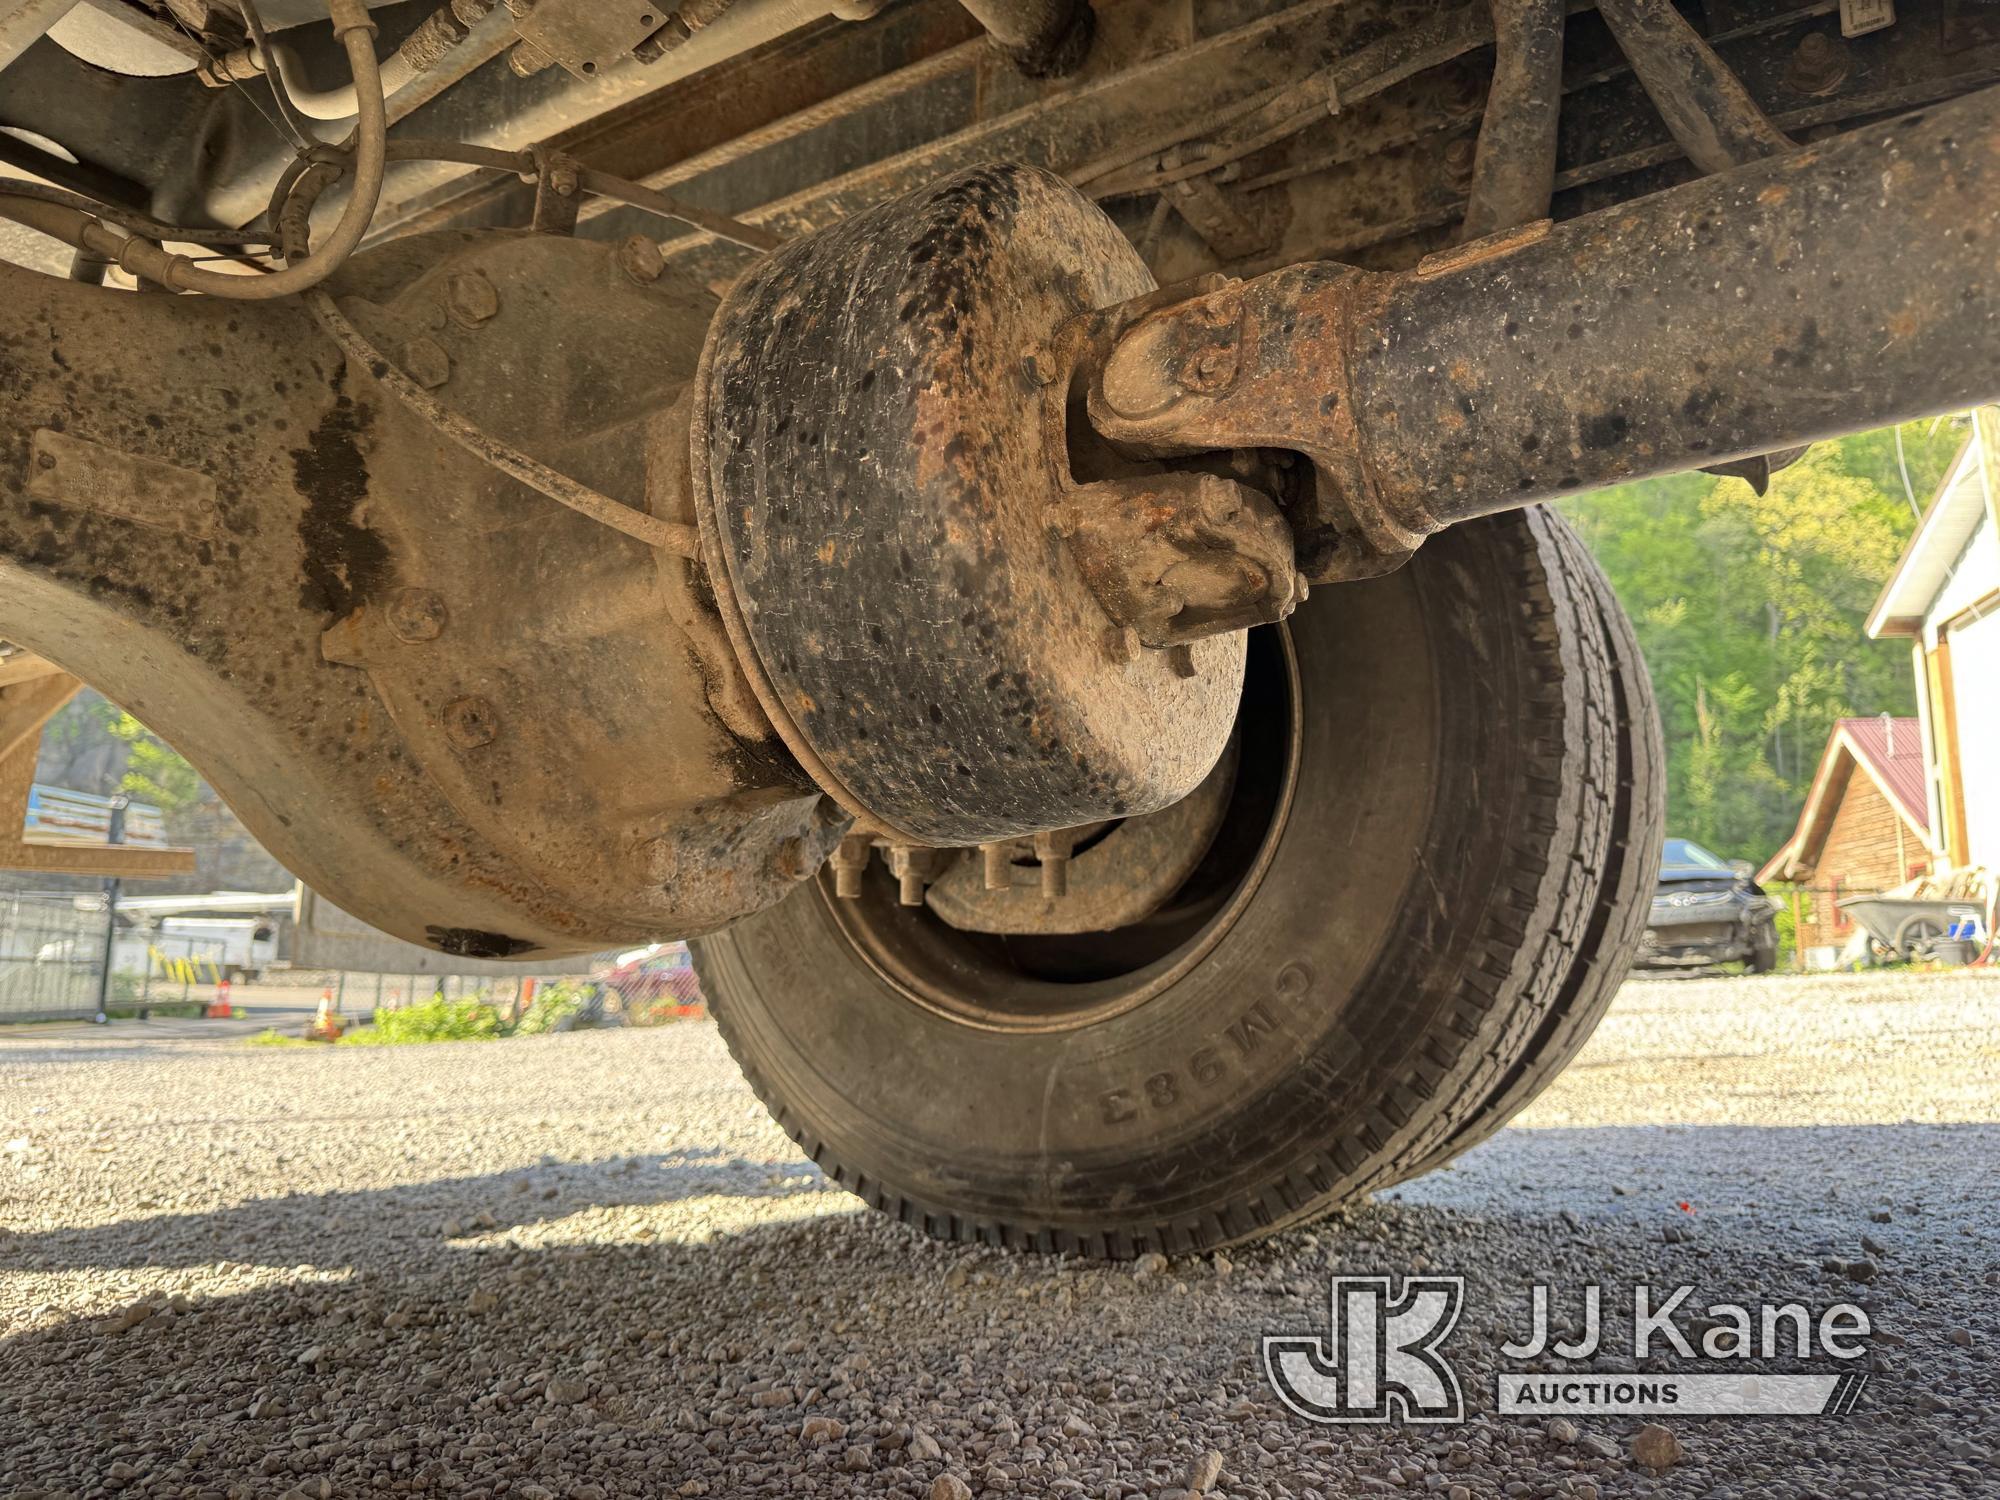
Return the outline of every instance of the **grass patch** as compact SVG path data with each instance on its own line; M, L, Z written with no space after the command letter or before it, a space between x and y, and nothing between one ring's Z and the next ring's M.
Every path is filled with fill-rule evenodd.
M437 994L426 1002L397 1009L377 1009L370 1025L358 1026L342 1035L334 1046L388 1046L450 1041L478 1041L548 1033L561 1029L582 1010L595 994L595 986L576 981L560 981L542 986L531 1005L518 1021L510 1020L504 1008L476 998L448 1000ZM247 1039L251 1044L265 1046L301 1046L320 1045L306 1038L286 1036L269 1030Z

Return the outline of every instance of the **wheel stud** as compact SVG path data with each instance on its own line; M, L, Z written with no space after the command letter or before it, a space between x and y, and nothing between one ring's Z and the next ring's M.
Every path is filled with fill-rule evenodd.
M1013 882L1013 866L1014 846L1011 841L997 841L981 844L984 887L987 891L1001 891L1010 889Z
M830 862L835 873L835 887L837 896L843 899L859 899L862 889L862 878L872 855L872 842L864 835L851 835L843 839L833 854Z
M1036 833L1034 837L1034 850L1040 865L1041 894L1046 899L1059 899L1067 894L1072 841L1068 833L1063 831Z

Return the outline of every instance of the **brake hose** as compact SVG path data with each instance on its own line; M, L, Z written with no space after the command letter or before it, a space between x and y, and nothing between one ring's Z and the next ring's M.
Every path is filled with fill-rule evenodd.
M347 53L356 88L358 110L352 168L353 187L339 219L322 247L281 270L256 277L209 271L143 237L128 236L95 218L85 221L81 247L114 262L127 271L176 291L196 291L230 300L276 300L317 286L343 263L361 241L375 212L382 186L386 160L386 108L374 46L375 28L363 0L326 0L334 32Z

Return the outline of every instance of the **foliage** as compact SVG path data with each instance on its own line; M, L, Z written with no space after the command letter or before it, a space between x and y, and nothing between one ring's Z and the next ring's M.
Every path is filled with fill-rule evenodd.
M1762 863L1789 837L1833 722L1840 717L1914 713L1914 682L1906 644L1865 638L1864 620L1915 526L1917 506L1928 502L1967 432L1961 420L1904 424L1900 460L1893 428L1816 446L1757 497L1743 481L1693 473L1620 487L1564 502L1562 509L1594 552L1634 621L1659 702L1668 752L1668 829L1727 856Z
M449 1000L435 993L428 1000L399 1009L377 1009L371 1025L350 1030L338 1038L337 1046L378 1046L495 1039L518 1035L539 1035L557 1030L562 1022L579 1011L591 996L592 983L580 980L565 980L545 984L517 1023L510 1020L507 1009L475 996ZM262 1046L316 1045L307 1039L266 1031L248 1039L252 1044Z
M448 1000L436 995L430 1001L401 1009L376 1011L372 1028L348 1034L342 1041L352 1040L360 1044L393 1045L439 1041L484 1040L505 1036L509 1029L506 1013L498 1007L476 999Z
M1765 887L1766 893L1780 905L1773 919L1778 941L1778 969L1787 970L1796 966L1798 921L1801 915L1808 924L1815 919L1815 903L1811 888L1785 883L1775 883Z
M550 1032L582 1009L593 987L580 980L563 980L543 984L538 988L534 999L514 1029L516 1034L532 1035Z
M129 713L114 709L115 718L107 726L112 736L128 745L128 760L119 790L134 800L158 806L171 829L177 828L180 816L198 805L203 784L189 763Z

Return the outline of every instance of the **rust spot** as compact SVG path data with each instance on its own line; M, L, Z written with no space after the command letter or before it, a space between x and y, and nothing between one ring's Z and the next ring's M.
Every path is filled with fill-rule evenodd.
M307 504L297 528L302 551L300 605L307 610L337 616L347 615L370 598L391 569L386 542L355 518L367 496L368 472L359 444L365 416L353 400L342 394L314 428L305 445L292 451L295 481Z

